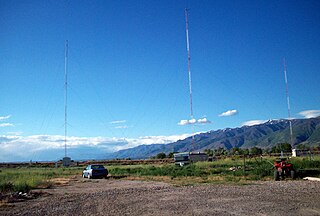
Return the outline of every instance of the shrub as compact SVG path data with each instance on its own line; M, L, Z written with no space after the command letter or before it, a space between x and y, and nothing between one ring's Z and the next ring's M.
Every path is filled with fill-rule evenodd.
M4 193L13 191L14 189L14 185L10 182L3 182L5 183L1 183L0 186L0 192Z
M30 185L25 182L21 183L14 185L14 191L19 192L25 193L30 191L32 189Z
M270 164L266 163L260 163L259 165L254 167L251 171L251 173L261 178L265 177L270 176L273 174L273 168Z
M166 158L166 154L162 152L160 154L159 152L156 156L156 159L162 159Z

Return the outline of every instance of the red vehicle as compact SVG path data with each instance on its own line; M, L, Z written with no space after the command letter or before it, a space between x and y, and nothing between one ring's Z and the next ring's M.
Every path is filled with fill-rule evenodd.
M274 164L275 169L274 174L274 179L275 181L279 181L281 176L281 179L284 179L286 177L291 177L293 180L295 177L295 171L293 167L293 164L289 163L286 162L286 159L283 158L279 161L275 161Z

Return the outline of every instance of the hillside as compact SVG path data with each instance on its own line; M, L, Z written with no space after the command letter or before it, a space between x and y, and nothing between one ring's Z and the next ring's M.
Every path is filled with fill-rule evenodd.
M221 147L223 148L230 149L235 147L246 148L256 147L265 148L270 148L279 143L290 143L290 136L289 121L284 119L280 120L271 120L263 124L251 126L245 126L238 128L230 128L202 133L197 135L196 134L194 144L191 137L168 144L143 145L133 148L119 151L113 154L112 158L147 158L155 155L160 152L170 153L171 152L199 151L203 151L206 149L213 149ZM296 119L292 120L293 134L293 142L294 146L299 144L314 145L320 145L320 117L309 119Z

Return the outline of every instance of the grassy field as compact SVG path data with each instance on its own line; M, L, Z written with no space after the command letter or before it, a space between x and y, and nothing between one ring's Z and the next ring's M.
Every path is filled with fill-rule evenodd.
M31 167L33 168L25 167L19 168L4 168L0 169L0 192L9 192L13 191L26 192L31 189L38 188L50 188L53 184L53 179L58 178L62 178L66 177L67 178L76 175L81 174L82 168L70 167L72 168L45 168Z
M262 158L258 157L254 158L246 158L245 160L239 156L231 158L227 158L211 162L200 162L182 167L171 164L133 165L106 165L112 178L121 178L168 182L178 185L184 185L208 183L230 183L245 184L252 181L259 180L273 180L273 162L276 158ZM0 192L8 192L17 191L25 192L35 188L51 188L58 178L71 178L75 176L81 176L83 165L78 167L60 168L27 167L13 168L0 168ZM292 162L298 173L307 174L311 172L313 176L320 177L320 156L314 158L302 157L289 159L288 162Z

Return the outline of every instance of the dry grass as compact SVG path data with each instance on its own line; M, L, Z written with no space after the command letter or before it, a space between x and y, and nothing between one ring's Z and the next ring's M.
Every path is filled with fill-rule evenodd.
M237 177L237 180L233 179L232 180L228 179L228 176L226 177L221 176L217 175L211 175L213 176L201 177L188 176L184 177L177 177L173 178L168 176L127 176L122 179L129 180L148 181L152 181L163 182L178 186L196 185L203 184L232 184L241 185L250 183L252 181L248 181L245 177Z
M69 185L69 184L71 181L75 181L75 178L76 180L78 176L74 175L74 176L65 177L61 177L55 178L50 179L50 182L54 185L64 186Z

